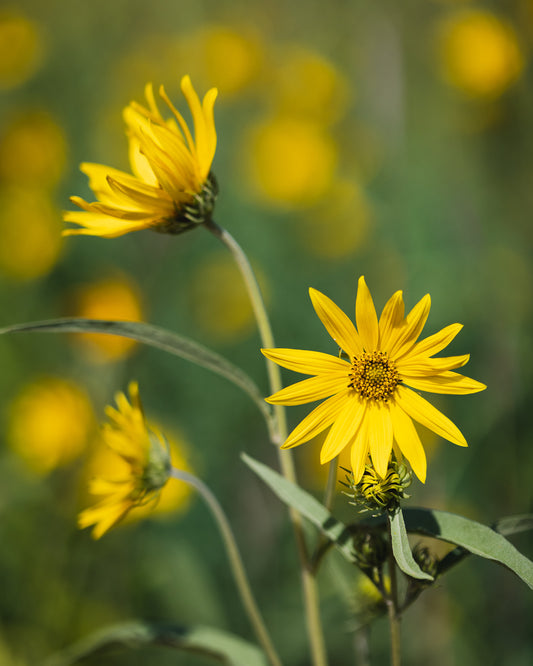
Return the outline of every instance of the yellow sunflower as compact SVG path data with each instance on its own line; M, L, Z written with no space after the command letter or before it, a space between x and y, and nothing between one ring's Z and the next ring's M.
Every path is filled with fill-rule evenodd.
M217 191L216 181L210 171L216 148L216 135L213 111L217 92L215 88L209 90L201 103L188 77L181 79L181 89L188 103L194 123L194 140L184 119L171 102L162 85L158 92L174 116L167 120L163 118L157 105L151 84L147 85L145 91L148 108L134 102L125 108L124 115L129 143L129 156L133 175L99 164L83 163L80 168L89 177L89 184L97 198L97 202L89 203L76 195L70 200L83 210L64 212L64 220L81 226L63 230L63 235L90 235L112 238L134 231L148 228L169 233L179 233L208 220L212 212Z
M130 382L129 389L131 404L123 393L118 393L116 399L118 410L108 405L106 413L111 422L104 424L102 431L103 439L110 449L130 466L123 479L94 478L90 485L90 492L101 497L100 501L80 513L78 523L81 529L93 525L92 535L96 540L123 519L132 509L157 500L160 491L169 479L171 467L169 451L164 436L152 427L149 429L146 423L140 399L137 382Z
M262 351L267 358L288 369L313 376L283 389L266 399L272 404L295 405L326 399L309 414L289 435L282 448L290 448L306 442L331 425L321 450L320 459L322 464L332 461L345 447L350 447L352 469L355 483L360 480L369 456L379 476L385 478L393 447L398 458L403 454L420 480L424 483L426 476L426 456L413 421L420 423L444 438L460 446L467 446L464 436L452 422L419 394L417 390L446 394L468 394L484 390L486 385L452 371L467 364L470 355L431 358L449 344L462 328L462 324L451 324L437 333L417 342L428 316L431 303L429 293L405 316L402 292L398 290L387 302L378 321L372 297L363 277L360 277L356 302L356 328L350 319L325 295L314 289L309 289L314 310L342 352L339 357L319 352L293 349L267 349Z

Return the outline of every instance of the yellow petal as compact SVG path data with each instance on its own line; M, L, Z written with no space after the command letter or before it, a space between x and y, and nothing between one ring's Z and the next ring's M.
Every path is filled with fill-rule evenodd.
M197 94L193 87L189 76L184 76L181 82L181 88L189 106L193 118L195 138L195 143L198 157L198 161L206 178L208 173L215 153L216 145L216 135L214 131L213 108L217 93L216 89L211 89L204 100L205 110L201 105Z
M368 429L370 441L370 453L374 467L377 473L381 478L385 478L392 450L393 434L392 424L388 405L379 403L371 403L365 417L368 421Z
M158 181L146 158L141 152L139 139L133 135L129 135L129 145L128 149L130 166L136 177L151 186L158 187Z
M312 377L296 383L283 389L266 399L271 404L297 405L324 399L345 389L348 383L346 372L324 376Z
M316 312L329 334L341 349L342 349L351 357L357 356L363 353L363 348L362 343L355 327L346 314L329 298L317 290L310 288L309 291L313 306Z
M261 351L266 357L285 368L304 374L315 375L323 375L331 373L340 373L344 372L347 377L351 367L349 363L335 356L319 352L303 350L278 348L272 349L262 349Z
M374 304L369 290L365 281L364 276L360 276L358 284L358 288L356 300L356 319L357 327L363 348L368 352L376 351L378 344L378 320Z
M415 345L411 353L414 356L424 355L425 356L432 356L444 349L453 340L463 327L462 324L454 323L442 329L438 332L422 340Z
M346 399L346 403L342 410L337 417L328 434L321 449L320 458L321 465L329 462L338 455L347 446L351 443L356 435L365 414L365 402L360 399L353 391Z
M463 366L468 362L470 355L468 354L457 356L434 358L415 356L408 354L400 360L396 362L396 367L403 378L403 373L413 376L417 376L424 377L455 369Z
M399 359L413 347L427 320L431 305L431 299L429 294L426 294L413 308L402 323L394 330L390 340L389 357L395 360Z
M444 372L440 374L432 377L422 377L401 374L403 383L415 389L435 393L464 395L478 392L486 389L486 385L475 380L455 372Z
M359 483L363 474L368 459L369 443L368 420L364 419L361 424L351 448L350 454L351 466L355 484Z
M466 447L467 443L464 437L458 428L443 414L426 400L411 390L402 386L397 386L395 397L400 408L404 410L411 418L428 428L449 441L458 445Z
M299 424L290 434L281 448L284 449L293 447L308 441L331 425L339 415L345 405L348 398L349 390L347 389L343 392L329 398L319 405L308 415Z
M427 464L425 452L415 427L410 417L392 400L390 406L394 437L402 453L409 462L413 471L423 484L426 480Z
M153 220L146 219L136 222L118 219L101 213L91 212L66 211L62 216L65 221L83 225L81 228L69 228L62 231L62 236L82 235L97 236L105 238L115 238L131 232L144 229L153 226Z
M163 85L161 85L159 89L159 93L162 98L169 107L173 113L184 136L187 142L190 152L196 157L196 148L194 141L187 124L182 116L173 104L170 99L167 95Z
M171 217L175 211L175 204L166 192L160 188L151 188L152 191L146 191L147 185L143 188L137 186L133 188L122 182L114 179L109 176L108 181L110 187L115 193L120 202L126 205L134 205L146 211L151 215L163 217Z
M402 291L397 291L388 301L385 305L379 320L379 349L383 351L387 351L389 347L389 342L394 328L400 325L404 317L404 304L402 295Z

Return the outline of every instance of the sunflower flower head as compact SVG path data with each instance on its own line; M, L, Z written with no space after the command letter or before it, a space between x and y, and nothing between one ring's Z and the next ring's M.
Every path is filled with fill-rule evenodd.
M217 142L213 112L217 91L214 87L209 90L201 103L189 77L185 76L181 81L181 89L186 99L193 119L194 137L183 117L170 100L163 87L159 87L159 95L170 111L171 117L166 119L161 115L151 83L147 85L145 91L147 106L132 102L123 110L129 144L129 156L132 175L100 164L83 163L80 168L89 177L89 185L98 200L90 203L79 197L71 197L71 201L83 210L64 212L64 220L80 226L66 229L62 235L89 235L111 238L142 229L149 229L172 234L180 233L210 220L218 190L216 181L211 171Z
M129 386L130 402L123 393L118 393L116 399L118 410L109 405L106 410L110 422L103 425L102 436L108 447L128 465L128 472L120 479L94 478L90 485L90 492L100 497L98 502L80 513L78 523L81 529L94 525L92 535L96 540L118 523L133 509L158 499L159 493L170 477L171 464L168 446L163 435L146 424L137 383L132 381Z
M310 440L322 431L329 429L321 450L320 458L322 465L334 459L345 447L350 450L353 484L358 485L369 463L381 479L386 479L392 454L399 462L405 457L416 475L424 483L426 476L426 456L414 423L419 423L459 446L468 446L464 436L449 419L417 392L422 391L445 394L468 394L484 390L485 385L454 371L469 361L469 355L433 357L448 345L463 327L459 324L452 324L422 340L418 340L428 316L431 302L428 294L405 316L402 291L397 291L389 300L378 318L370 292L363 277L359 279L355 313L356 326L336 304L318 290L309 289L315 311L341 352L338 356L312 351L293 349L266 349L261 351L267 358L288 369L312 376L279 391L266 400L272 404L294 405L323 400L289 435L282 448L290 448Z

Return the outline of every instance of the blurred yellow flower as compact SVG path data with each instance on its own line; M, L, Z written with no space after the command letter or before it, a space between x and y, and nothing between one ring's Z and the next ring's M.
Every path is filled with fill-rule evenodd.
M42 56L42 45L37 26L31 21L21 14L3 10L0 14L0 89L6 89L14 87L23 83L33 75L40 63Z
M40 189L16 187L7 187L0 191L0 271L11 278L21 280L35 279L47 274L53 267L58 259L62 248L60 213L52 203L50 195Z
M343 181L335 182L317 207L307 213L298 223L296 229L303 247L316 256L331 260L337 260L351 255L363 245L367 237L372 218L372 214L369 203L363 191L354 181Z
M148 108L133 102L124 110L124 119L127 127L130 163L133 175L98 164L83 163L80 168L89 178L89 185L99 200L91 204L78 197L71 197L71 201L81 208L82 212L64 212L64 220L81 226L62 231L65 236L83 234L111 238L142 229L152 229L169 233L178 233L210 219L217 190L215 181L210 171L216 148L216 136L213 113L217 89L209 90L201 104L189 78L185 75L181 82L181 89L188 103L194 123L194 140L184 119L171 102L162 85L158 92L174 116L166 121L160 114L150 83L145 90Z
M257 36L250 30L237 30L232 27L223 25L211 25L189 35L182 42L183 57L204 81L217 82L217 87L225 96L239 93L255 80L263 60L262 46Z
M73 290L71 297L71 311L74 316L92 319L131 321L142 321L144 317L140 293L138 288L131 279L123 276L100 280L96 282L82 285ZM137 344L134 340L113 335L87 334L75 334L74 339L82 343L89 355L90 359L96 362L106 362L119 360L129 355Z
M55 185L61 177L64 171L66 160L66 141L62 130L47 112L35 111L30 113L19 115L15 121L8 125L0 139L0 176L4 181L16 184L26 184L45 187Z
M7 439L10 446L35 473L45 474L60 466L70 463L84 451L95 425L91 403L85 391L72 382L59 378L44 378L27 385L13 401L9 409L8 435Z
M524 64L523 56L515 32L511 26L488 11L471 9L465 9L449 17L441 26L440 51L443 74L449 83L472 97L493 98L500 95L515 82L522 72Z
M401 291L396 292L386 304L379 320L365 279L360 277L356 302L357 329L349 318L326 296L314 289L309 290L314 309L330 335L343 353L338 356L296 349L273 349L261 350L266 357L282 366L297 372L314 376L283 389L266 399L272 404L297 405L326 399L307 416L290 434L281 448L290 448L308 441L321 432L330 428L321 450L320 459L322 464L330 462L346 448L350 449L354 485L360 481L370 454L374 469L381 478L385 478L393 449L398 458L404 455L420 480L424 483L426 476L426 455L413 421L420 423L458 446L467 446L466 440L456 426L443 414L418 394L418 390L448 394L467 394L483 390L486 385L452 371L467 364L470 355L430 358L447 346L462 328L461 324L453 324L417 343L429 313L431 299L427 294L404 318L404 304Z
M293 47L283 53L283 65L275 70L271 94L272 101L281 113L290 113L295 116L319 123L329 124L340 119L346 110L349 97L348 91L350 87L344 77L331 62L318 53L304 48Z
M182 512L188 508L193 490L188 483L166 483L161 490L156 503L142 504L133 508L125 520L128 522L143 519L150 515L163 515ZM110 448L103 439L99 438L88 462L87 470L90 478L99 477L104 477L109 480L119 480L127 477L129 469L127 462ZM178 433L169 433L165 430L165 437L169 446L171 464L176 468L188 472L192 472L188 460L187 445L183 437Z
M122 392L116 394L117 410L110 406L105 409L110 422L103 425L102 430L103 439L112 452L124 462L122 473L117 476L115 467L103 469L101 476L92 479L90 483L90 493L100 497L99 501L93 506L82 511L79 516L79 528L93 526L92 535L96 540L126 517L132 509L157 501L161 490L169 479L171 466L168 444L162 434L157 429L148 426L145 420L137 383L132 381L129 385L130 403Z
M188 281L191 296L190 300L193 315L196 322L214 338L223 341L236 341L244 337L254 328L254 318L247 291L239 277L238 269L227 253L217 252L206 257L194 270ZM260 279L264 291L264 279Z
M330 134L315 124L287 116L279 116L263 123L253 129L247 144L249 167L248 172L258 193L268 202L287 207L303 207L315 204L326 192L332 181L337 162L337 146Z

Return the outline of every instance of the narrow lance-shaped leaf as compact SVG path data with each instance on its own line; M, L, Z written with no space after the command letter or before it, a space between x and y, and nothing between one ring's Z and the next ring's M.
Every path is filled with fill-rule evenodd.
M306 518L331 540L348 561L354 562L354 551L352 547L352 536L346 525L336 519L318 500L298 486L283 477L273 469L243 453L240 458L259 476L284 503L297 511Z
M151 646L167 647L210 657L219 662L233 666L266 666L267 662L265 656L258 647L232 634L214 628L199 626L184 627L172 625L150 624L139 621L113 626L94 633L74 645L51 657L45 662L44 666L69 666L87 657L101 654L112 648L121 647L129 649Z
M464 548L471 553L500 563L507 567L523 580L533 590L533 562L523 555L503 536L490 527L457 515L441 511L422 509L404 509L406 525L409 532L415 532L431 536L451 543ZM512 534L521 524L526 530L531 523L526 515L503 522L502 529Z
M398 508L396 511L388 516L390 525L391 535L391 541L394 558L399 567L404 573L413 578L425 580L433 580L432 576L421 570L419 566L414 559L412 553L408 539L406 528L401 509Z
M79 318L64 318L60 319L14 325L0 329L0 335L19 332L80 333L93 333L108 334L126 337L156 348L192 362L226 378L246 392L252 399L264 415L270 427L271 413L258 388L251 378L240 369L218 354L207 348L189 339L155 326L140 322L98 320Z

